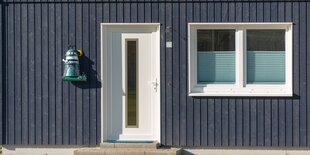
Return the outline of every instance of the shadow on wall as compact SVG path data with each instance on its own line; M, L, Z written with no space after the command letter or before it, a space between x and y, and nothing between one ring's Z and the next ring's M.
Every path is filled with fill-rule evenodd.
M84 55L79 59L80 63L80 73L83 74L83 73L86 74L87 78L87 81L85 82L72 82L72 84L79 88L84 89L88 89L101 88L102 86L100 79L100 76L97 71L93 69L94 62L86 56Z

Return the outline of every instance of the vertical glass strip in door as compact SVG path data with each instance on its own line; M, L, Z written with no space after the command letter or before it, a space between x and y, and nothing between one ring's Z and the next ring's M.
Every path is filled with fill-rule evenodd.
M126 66L127 70L126 69L127 78L126 80L127 84L127 88L126 105L126 127L134 127L132 128L138 127L138 40L126 40L126 48L127 62Z

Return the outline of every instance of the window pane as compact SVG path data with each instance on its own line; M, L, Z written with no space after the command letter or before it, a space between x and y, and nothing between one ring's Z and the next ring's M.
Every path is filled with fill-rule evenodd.
M247 83L252 84L281 84L285 83L285 30L247 30Z
M197 30L197 83L201 84L208 83L235 83L235 30Z
M235 30L197 30L197 43L198 41L197 47L198 51L234 51L235 49Z
M285 51L285 30L247 30L247 50L250 51Z

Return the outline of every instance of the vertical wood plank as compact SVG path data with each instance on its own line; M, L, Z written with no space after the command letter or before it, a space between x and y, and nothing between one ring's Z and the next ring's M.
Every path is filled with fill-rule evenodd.
M229 146L236 146L236 103L235 98L229 98Z
M140 23L145 21L145 10L144 9L145 5L144 0L138 0L137 9L137 13L138 17L137 18L137 22Z
M220 145L224 146L228 146L229 144L229 105L228 98L223 98L222 101L222 137L221 135L222 139L222 144Z
M215 115L214 117L215 110L214 112L215 108L215 105L214 98L208 98L208 105L207 112L208 116L207 114L208 122L207 120L208 126L208 146L215 146Z
M95 72L97 69L96 65L94 65L94 62L96 62L96 35L97 37L96 32L98 31L94 31L97 29L96 22L96 4L92 3L91 3L89 7L89 13L90 23L89 27L90 29L89 34L90 32L89 41L90 46L89 51L89 58L90 60L88 65L89 85L90 93L89 106L89 110L90 114L88 120L89 118L89 125L90 131L89 144L94 145L96 145L97 134L96 129L97 120L96 119L97 114L96 107L97 100L96 93L96 89L93 89L97 87L96 82L98 80L96 75Z
M103 3L103 22L106 23L110 22L110 9L109 5L110 7L109 3ZM128 6L124 6L125 10L126 9L124 12L125 16L126 15L129 15L129 19L130 17L130 13L128 14L128 12L126 12L127 9L125 8L129 8L128 11L129 9L130 11L130 6L129 4L129 7ZM126 16L124 17L125 19L125 21L127 21L126 18ZM127 2L126 4L128 4Z
M236 125L236 145L238 146L242 146L243 144L243 124L244 124L243 120L242 116L243 118L243 106L242 99L238 98L236 100L236 123L235 121Z
M243 99L243 146L249 146L250 144L250 123L251 125L250 118L250 100L248 98L244 98L246 99Z
M14 112L15 114L15 121L14 119L15 125L15 130L14 128L15 134L15 144L22 144L22 128L19 126L22 126L22 114L21 116L22 110L22 99L21 101L22 93L22 89L21 91L22 83L22 74L21 76L22 68L21 69L22 65L21 61L22 55L21 43L22 45L21 30L21 24L22 26L21 19L21 4L16 4L14 8L14 43L15 49L14 47L15 57L14 76L14 80L15 92L14 90L15 108Z
M299 8L300 3L298 2L294 2L292 7L293 11L293 21L295 25L294 24L293 31L293 78L293 82L294 88L293 86L294 93L296 96L300 96L300 74L299 70L300 66L300 56L301 50L299 45L300 40L299 36L300 32L300 25L299 12L300 6ZM299 119L300 113L300 102L298 98L294 98L293 101L293 146L299 146L300 126L300 117Z
M271 115L272 117L271 107L273 103L272 104L271 99L265 99L264 104L263 102L264 106L264 133L263 137L264 135L264 146L271 146L271 141L272 141L271 136L272 130L271 132L272 128L272 124L271 123L272 119Z
M173 84L172 92L173 98L172 106L173 112L172 110L173 116L173 138L172 136L173 141L173 145L180 145L180 94L180 45L180 25L179 27L180 14L179 3L173 3L172 6L172 11L173 9L172 16L172 41L173 47L172 56L172 60L173 76L172 74Z
M278 136L279 134L278 138L279 137L278 139L279 143L278 143L279 145L277 146L284 147L285 145L285 140L286 136L285 138L286 132L286 110L285 110L286 108L285 99L281 98L280 100L279 98L279 104L278 108L279 108L278 116L279 120L278 119L279 123L278 130L279 131Z
M193 22L200 22L201 12L201 7L200 9L201 4L200 6L201 3L197 2L198 3L193 3Z
M161 139L162 143L166 145L166 137L167 133L166 132L166 95L165 97L166 91L166 73L165 64L166 60L165 59L165 55L166 51L165 44L166 32L165 34L166 24L165 12L166 10L165 3L160 3L159 6L159 12L158 17L160 24L161 22L160 37L160 52L161 50L160 57L160 64L161 88L161 120L164 120L162 121L161 122Z
M265 9L264 4L265 3L259 2L257 4L257 11L256 16L255 18L253 14L253 17L251 14L251 18L252 20L250 21L263 22L264 20L264 11L265 11L264 7ZM263 11L258 11L261 10Z
M82 32L83 40L82 45L83 53L86 59L90 59L90 33L91 29L90 24L90 15L89 17L90 9L90 4L86 3L82 6L83 15L82 16L82 23L83 34ZM91 114L90 113L90 89L84 89L83 92L83 140L83 144L90 144L90 121L89 119ZM110 15L108 19L112 21L112 18L114 23L116 19L115 15L116 17L115 11L116 13L116 6L114 2L113 5L111 3L110 6L112 8L108 9L111 11L109 15ZM84 65L86 74L89 75L90 64L89 63L85 63ZM90 83L89 79L86 84L86 88Z
M242 4L242 22L248 22L250 21L250 17L252 13L253 14L255 15L256 13L256 9L250 10L250 3L245 2L243 3Z
M279 103L279 100L277 99L272 99L271 104L271 127L270 125L271 131L271 145L274 146L278 146L279 144L279 105L278 107Z
M196 120L194 122L194 146L200 146L201 144L201 100L197 98L198 99L194 99L194 118L192 119Z
M49 142L49 93L49 76L50 74L48 70L49 62L49 56L48 58L49 52L49 48L48 50L49 44L49 19L48 4L44 3L42 5L42 54L42 58L41 56L42 61L41 66L42 64L42 136L43 140L42 143L44 144L48 144Z
M257 144L257 103L256 99L250 99L250 123L251 121L250 126L250 146L256 146Z
M278 98L273 98L271 101L271 114L269 114L271 118L271 121L267 119L266 122L267 126L270 126L265 128L266 132L265 134L267 137L271 136L271 139L269 138L265 139L265 145L268 146L278 146L278 130L279 132L278 123L279 125L278 118L279 120L278 113ZM267 8L266 7L264 11L270 12L270 20L272 22L277 22L278 20L279 15L278 14L278 3L271 3L270 6L270 10ZM269 21L269 20L265 19L265 21ZM265 103L267 107L267 105L269 103ZM267 116L268 113L266 113ZM268 132L271 131L271 133ZM265 111L267 112L269 111ZM271 140L271 142L269 141ZM270 123L272 124L269 124Z
M77 134L76 143L79 144L83 144L83 127L84 123L83 116L83 97L84 99L83 93L83 89L79 88L77 88L76 91L76 98L77 96L76 105L76 114L77 112L76 119L76 136ZM84 4L80 3L77 3L75 8L76 10L76 35L75 40L76 38L75 45L76 43L76 48L81 49L84 51L83 46L83 12L82 12ZM84 57L81 57L80 60L80 72L84 72L88 69L85 66L85 62L86 64ZM79 86L85 87L86 84L84 83Z
M63 144L70 144L70 114L69 95L70 92L69 87L69 83L67 82L63 82L63 105L63 113L62 111L63 119L63 125L62 123L63 130L63 134L62 132L63 138ZM63 40L62 48L64 51L64 53L67 49L69 44L69 8L68 3L64 3L62 6L62 22L63 20L62 29L62 42Z
M236 14L236 3L229 3L228 10L228 21L231 22L235 22Z
M208 5L207 12L208 10L207 15L207 21L210 22L214 22L215 21L214 17L215 19L215 4L213 3L208 3Z
M29 120L28 115L29 117L29 108L28 110L29 102L29 75L29 69L28 71L29 65L29 56L28 43L29 45L28 38L28 20L29 22L28 13L28 7L26 4L22 4L21 7L21 50L21 66L21 88L20 88L22 92L21 95L21 118L22 116L21 125L20 125L23 130L21 132L21 143L24 144L28 144L29 142L29 134L28 136L29 130L29 126L28 124Z
M292 146L293 144L293 126L292 122L293 123L292 117L293 111L292 99L287 99L286 102L286 107L285 105L286 111L286 129L286 133L285 142L286 146ZM291 2L287 2L285 6L285 11L286 9L285 16L285 21L289 22L293 22L293 18L292 13L293 11L292 4ZM295 73L293 71L293 79ZM295 88L293 91L294 95L295 93ZM295 82L293 82L294 87L295 86ZM295 40L294 37L293 40ZM296 50L294 49L293 49L294 51ZM294 64L293 64L294 66L296 65Z
M228 22L229 16L229 3L223 2L224 3L220 3L222 4L221 9L221 22Z
M208 101L207 103L208 99L206 98L202 98L201 101L201 146L208 146Z
M76 102L76 87L73 85L74 84L69 82L69 97L70 121L70 144L75 144L76 142ZM76 9L75 5L77 5L74 3L69 3L69 7L68 5L69 11L69 18L68 22L69 26L69 32L68 30L69 36L69 45L67 45L67 46L71 45L76 46L76 19L75 21L76 16L75 12L69 10L74 10ZM88 15L89 13L87 12L83 12L86 13ZM70 2L70 0L68 1ZM68 46L67 48L69 48ZM74 0L71 0L72 1Z
M117 9L117 14L116 21L119 22L124 22L124 3L123 2L125 1L121 0L117 0L117 5L116 3L117 7L116 5ZM97 5L97 4L98 3L94 4Z
M180 25L180 44L179 42L180 48L180 65L180 98L180 130L180 145L182 146L186 146L187 128L187 119L186 121L187 115L187 88L187 51L187 35L186 37L187 32L186 11L186 5L185 3L181 3L179 8L180 16L179 27Z
M154 22L159 22L159 3L151 3L151 21Z
M237 2L239 3L235 3L235 15L236 13L235 18L233 21L236 22L242 22L243 18L243 16L247 13L243 14L243 11L247 11L248 14L248 10L243 10L243 3Z
M258 12L261 12L257 10L259 10L259 6L262 6L261 3L256 3L258 2L254 3L250 3L249 5L250 13L249 17L249 21L252 22L256 21Z
M215 98L214 112L215 114L214 113L215 120L214 120L215 136L215 144L213 145L217 146L221 146L222 144L222 99L220 98Z
M175 83L173 81L173 56L172 52L173 52L172 48L166 48L165 57L165 62L166 74L165 72L166 78L166 94L165 92L166 98L166 144L168 145L172 145L173 135L174 130L173 129L173 89ZM166 37L166 42L171 42L172 40L173 27L172 16L172 3L168 2L165 7L166 11L166 25L165 29Z
M145 0L144 7L144 11L143 9L144 15L144 20L143 22L147 23L151 23L152 21L152 11L153 13L152 4L152 0Z
M131 2L130 5L130 14L131 20L130 21L134 23L137 23L138 21L138 12L137 3L135 2Z
M310 114L310 77L310 61L307 61L307 116L306 114L307 120L307 146L310 146L310 118L309 120ZM307 60L309 60L310 56L310 38L310 28L308 27L306 28L307 32L306 31L307 41L306 46L307 48ZM310 18L309 14L310 12L309 10L310 6L309 2L306 4L307 6L306 14L308 15L306 21L307 21L307 25L310 25Z
M55 117L56 122L55 126L56 130L55 132L56 136L55 139L56 139L55 143L59 145L59 144L63 144L63 118L64 120L63 113L63 83L62 79L63 65L62 59L64 55L65 49L63 49L63 38L62 34L63 30L62 31L63 19L62 15L63 11L62 8L62 4L55 4L55 51L55 61L56 65L55 67L56 75L55 73L56 78L55 99L56 103L55 108L56 108Z
M116 1L118 0L110 0L110 3L107 4L109 4L109 8L108 12L109 10L109 16L110 14L109 18L110 20L109 22L113 23L117 22L117 13L118 15L117 9L117 5ZM89 3L85 4L88 5L89 5ZM130 8L133 9L137 9L135 8Z
M34 4L29 4L28 7L28 37L29 45L28 43L29 59L29 74L28 72L29 78L29 138L28 142L32 145L35 144L35 139L36 135L35 128L36 125L35 118L36 120L35 115L36 111L35 106L35 94L36 90L35 89L35 72L36 74L35 64L36 60L35 59L35 20Z
M11 104L7 104L8 106L8 113L7 124L8 128L7 133L7 143L9 144L13 144L15 143L14 138L15 140L14 128L15 130L15 117L14 110L15 112L14 86L14 67L15 64L14 61L7 61L7 73L8 78L7 91L7 102ZM15 60L14 47L14 7L15 6L11 5L7 7L7 19L12 19L7 21L7 60Z
M56 109L55 104L56 106L56 99L55 101L56 95L55 97L56 91L56 86L55 88L56 82L56 75L55 71L56 67L55 51L56 53L55 47L56 49L55 41L56 43L55 30L55 4L49 4L48 8L48 12L49 34L48 33L49 41L48 47L49 51L48 54L49 62L48 67L48 71L50 71L48 79L49 83L48 87L49 97L49 111L48 109L49 117L49 144L55 144L56 142L56 138L55 140L56 134L56 121L55 119L56 115L55 113Z
M264 122L265 114L265 110L264 112L265 107L264 103L264 99L259 98L258 100L257 98L257 145L260 146L264 146L265 142L264 144L265 126Z
M41 4L34 4L35 23L36 28L34 34L35 32L35 78L36 84L35 82L36 108L35 116L36 118L35 122L36 124L35 132L36 134L35 143L38 144L42 144L42 75L42 67L41 62L42 52L41 54L42 48L42 21Z
M208 10L207 3L205 2L200 2L200 22L207 22L207 19L208 15L207 14Z
M130 22L131 20L131 13L130 15L131 11L131 3L129 1L131 0L124 0L124 5L123 9L125 9L123 11L124 15L123 20L124 18L124 22Z
M307 10L306 6L307 6L305 2L300 2L299 5L300 5L299 10L300 27L299 31L299 44L300 52L299 67L301 72L300 75L300 100L299 98L300 106L299 116L300 122L299 145L300 146L306 146L307 142L307 85L307 74L306 74L302 72L307 71L307 24L307 17L306 10Z
M186 126L187 135L186 133L187 139L187 146L193 146L194 144L194 138L193 140L194 135L193 122L194 121L193 118L194 114L193 113L194 108L193 105L193 98L188 96L187 97L187 128ZM186 11L187 22L192 22L193 20L193 4L191 3L186 3L186 7L187 7ZM186 30L186 36L188 36L188 32ZM186 43L186 49L188 49L188 45ZM188 71L188 67L187 65L186 71ZM186 65L188 63L187 61Z
M96 6L97 16L96 14L96 19L97 25L96 23L97 29L96 38L96 47L97 45L96 54L96 58L95 63L97 70L95 70L95 72L97 71L97 78L99 78L96 82L96 98L97 96L96 108L97 112L96 113L97 116L96 117L97 122L96 125L97 134L96 143L97 144L101 143L101 129L102 131L101 124L101 102L101 90L102 84L100 79L101 75L101 52L97 52L100 51L101 51L101 39L99 39L101 36L101 24L103 21L103 5L101 4L97 4Z

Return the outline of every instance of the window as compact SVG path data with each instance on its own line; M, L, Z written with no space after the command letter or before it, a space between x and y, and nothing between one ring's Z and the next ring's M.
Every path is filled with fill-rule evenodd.
M207 24L201 23L189 23L189 95L192 96L292 96L292 23L287 23L211 23Z

